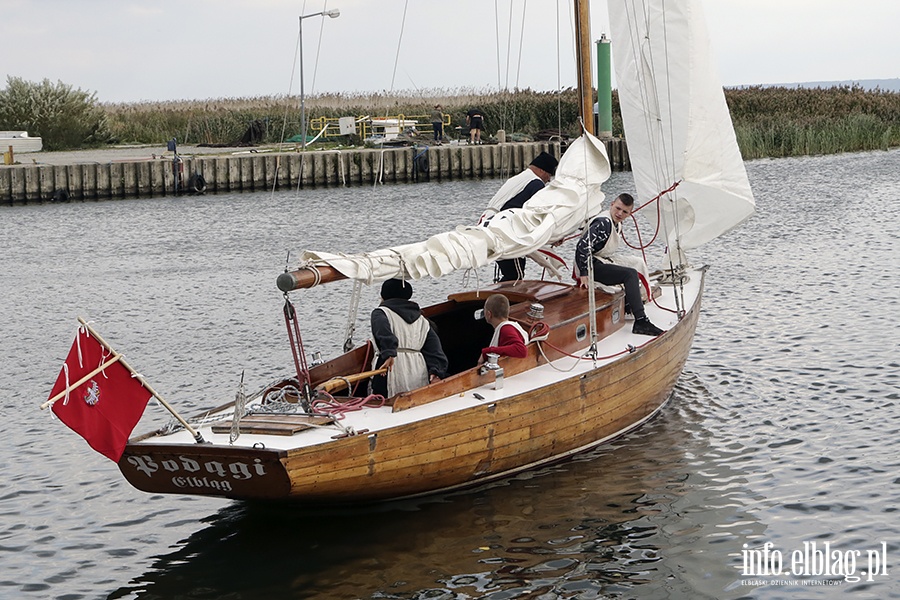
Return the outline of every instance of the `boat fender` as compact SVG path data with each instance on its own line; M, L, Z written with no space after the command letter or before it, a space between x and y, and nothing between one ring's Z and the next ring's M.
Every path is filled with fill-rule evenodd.
M426 149L416 155L414 159L415 165L418 172L425 174L429 173L429 162L426 147Z
M204 193L206 189L206 183L205 179L202 174L198 172L194 172L189 179L188 184L188 188L194 193Z

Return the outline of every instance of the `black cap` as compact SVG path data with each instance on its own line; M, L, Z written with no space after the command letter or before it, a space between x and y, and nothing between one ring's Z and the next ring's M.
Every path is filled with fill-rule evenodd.
M396 298L407 300L411 298L413 292L410 283L399 279L391 279L384 281L384 282L381 288L381 299L386 300Z
M551 175L555 175L556 170L558 163L557 159L547 152L541 152L531 161L530 165L540 168Z

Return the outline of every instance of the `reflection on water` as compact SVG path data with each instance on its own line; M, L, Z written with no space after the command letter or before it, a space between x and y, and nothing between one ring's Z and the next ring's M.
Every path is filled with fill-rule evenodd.
M148 571L112 596L171 597L193 581L196 598L218 598L229 593L241 598L290 593L290 597L368 597L376 589L390 597L411 598L514 597L518 595L608 593L640 587L642 598L673 589L694 590L695 597L712 596L735 579L735 558L726 556L744 535L763 532L731 494L740 490L743 474L730 466L740 458L725 450L712 461L704 458L703 474L692 475L698 456L709 456L708 432L688 431L696 415L673 403L660 417L635 434L572 461L464 493L418 501L326 513L299 512L289 506L238 504L222 509L172 553L159 557ZM694 555L715 552L724 545L722 560L695 579L684 575L684 568L699 562ZM688 407L693 392L680 390Z
M891 568L900 554L895 513L898 503L898 327L893 319L900 303L896 224L900 219L900 151L752 162L748 166L760 213L742 228L693 252L694 262L711 264L695 347L671 401L657 418L635 432L574 460L468 492L424 500L325 513L212 499L147 495L128 487L112 464L36 406L46 398L73 336L76 315L84 315L170 400L186 413L233 398L242 370L256 387L283 373L291 363L275 282L289 249L358 250L405 242L473 220L500 182L489 181L257 194L0 208L0 245L5 267L0 273L8 359L0 364L5 418L0 429L9 449L0 460L0 597L79 598L703 598L898 598L893 574L851 584L838 577L744 577L741 551L770 542L786 555L812 541L849 551L885 547ZM294 299L302 315L343 333L348 285L319 288ZM463 280L416 282L416 298L423 303L439 301ZM307 349L333 353L344 341L313 328L303 333ZM161 410L150 409L138 429L142 431L167 420ZM631 186L627 174L617 174L607 188L612 195ZM368 307L357 320L357 342L368 333ZM375 306L377 291L366 289L360 306ZM470 276L470 284L491 278L488 269ZM830 587L802 585L810 580L842 584Z

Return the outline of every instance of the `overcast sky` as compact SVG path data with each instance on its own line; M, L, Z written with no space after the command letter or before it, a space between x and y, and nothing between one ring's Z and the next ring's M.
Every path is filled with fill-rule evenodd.
M303 21L305 93L403 90L529 88L548 91L573 86L571 2L563 0L225 0L0 0L0 88L10 75L31 81L56 80L96 93L101 102L252 97L299 93L298 72L295 66L299 16L337 7L342 13L337 19L314 17ZM704 6L723 85L900 78L900 0L707 0ZM609 32L605 0L592 1L592 39ZM523 28L522 7L528 5Z

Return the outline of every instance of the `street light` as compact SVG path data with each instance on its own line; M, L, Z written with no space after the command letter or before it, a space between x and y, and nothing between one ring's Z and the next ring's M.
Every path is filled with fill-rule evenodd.
M319 16L326 16L330 18L337 18L340 14L340 9L333 9L299 16L299 48L300 76L300 91L301 113L301 134L302 138L301 145L301 149L305 151L307 140L307 127L305 111L303 56L302 23L304 19Z

